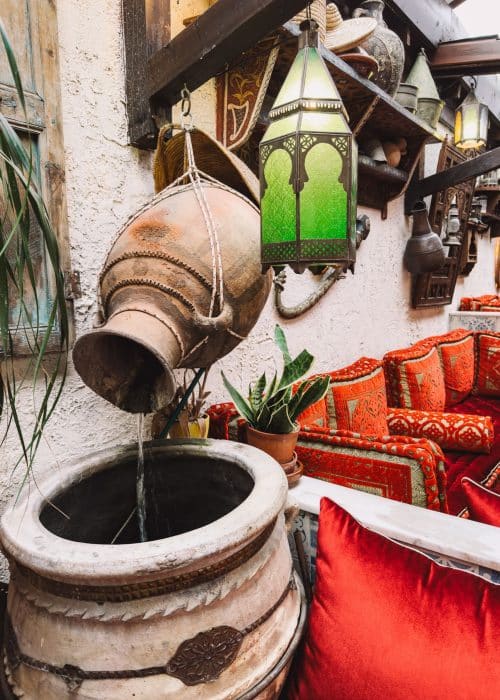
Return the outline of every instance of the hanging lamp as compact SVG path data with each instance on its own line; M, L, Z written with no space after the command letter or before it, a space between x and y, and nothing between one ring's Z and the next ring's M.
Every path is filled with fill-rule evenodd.
M462 242L458 234L459 234L461 225L460 220L456 196L454 196L449 209L446 228L446 236L442 244L449 247L460 246Z
M455 112L455 131L454 142L456 147L465 150L472 149L477 150L486 145L488 132L488 107L484 104L480 103L475 94L474 90L477 86L477 81L473 78L473 83L467 96Z
M269 114L271 122L260 144L261 226L261 249L263 270L273 267L279 270L288 263L295 272L302 272L308 267L335 263L352 269L355 261L357 181L357 145L348 124L342 101L332 78L319 52L317 25L313 20L307 20L300 25L302 32L299 38L299 51Z

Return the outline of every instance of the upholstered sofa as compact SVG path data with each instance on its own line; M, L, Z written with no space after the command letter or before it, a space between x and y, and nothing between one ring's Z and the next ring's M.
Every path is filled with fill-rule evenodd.
M500 491L500 334L492 332L456 330L443 335L427 338L408 348L387 353L382 360L362 358L346 368L330 372L331 386L325 398L300 417L301 429L296 453L308 476L430 509L467 517L467 502L461 479L468 477L494 491ZM232 403L215 404L209 409L212 437L244 440L244 422L239 419Z

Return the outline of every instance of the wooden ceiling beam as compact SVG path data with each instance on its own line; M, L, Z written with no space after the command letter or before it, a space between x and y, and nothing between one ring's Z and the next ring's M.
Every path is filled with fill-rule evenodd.
M485 173L500 167L500 147L497 147L460 164L425 178L412 182L407 191L405 199L405 209L408 214L416 202L424 197L457 185L470 179L475 178Z
M173 105L180 100L180 92L185 83L191 92L223 70L246 50L252 47L263 37L279 27L307 6L309 0L247 0L235 2L231 0L219 0L215 4L189 25L165 46L151 56L148 62L147 79L147 91L153 102Z
M440 44L435 51L430 65L434 74L440 77L460 77L466 75L481 75L494 74L500 72L500 39L495 36L453 41Z
M457 16L449 4L444 0L387 0L387 4L409 24L412 29L418 33L426 49L436 48L441 42L453 40L463 36L463 29Z

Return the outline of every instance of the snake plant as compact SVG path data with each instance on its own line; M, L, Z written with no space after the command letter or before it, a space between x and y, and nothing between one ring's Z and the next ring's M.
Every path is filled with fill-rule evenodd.
M308 373L314 360L313 356L305 349L292 360L283 330L276 324L275 331L275 341L282 353L284 367L280 379L276 371L268 385L265 372L257 380L249 385L248 396L246 400L234 387L222 372L223 382L241 416L254 428L263 432L279 434L290 433L297 429L297 419L302 412L324 397L328 389L330 381L329 377L321 376L300 381L303 376Z
M31 145L34 135L28 129L23 140L0 111L0 353L0 416L4 425L0 443L4 442L11 428L16 431L20 446L20 456L14 466L25 463L24 483L28 476L46 424L54 410L60 396L66 373L66 355L68 340L68 320L65 300L63 275L60 264L58 241L49 219L37 175L35 154ZM26 114L25 96L15 56L4 26L0 19L0 50L4 51L17 95L18 103ZM33 235L39 235L45 252L44 263L53 290L47 303L37 288L37 276L40 272L40 265L33 251ZM14 341L16 334L21 334L25 345L29 346L29 358L15 358ZM48 360L49 338L58 337L56 352ZM32 402L26 394L25 388L31 388L33 393ZM22 394L24 409L22 413L18 409Z

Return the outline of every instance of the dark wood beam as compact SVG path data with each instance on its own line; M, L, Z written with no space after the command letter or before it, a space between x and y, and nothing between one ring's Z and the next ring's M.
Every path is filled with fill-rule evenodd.
M220 0L181 32L166 46L157 51L148 61L147 76L147 89L149 96L157 103L174 105L180 98L180 92L185 83L191 92L223 70L246 50L252 47L263 37L283 24L307 6L308 0L229 0Z
M129 127L129 140L132 145L142 148L153 148L156 137L156 127L152 117L148 96L145 89L147 68L147 59L170 40L170 3L164 0L122 0L123 13L122 18L123 24L126 73L126 85L127 108Z
M458 7L466 1L467 0L448 0L448 3L451 8L454 9Z
M440 77L460 77L464 75L480 75L495 74L500 71L500 40L497 36L459 40L440 44L435 51L430 65L434 74Z
M485 173L500 167L500 147L482 154L463 163L420 180L413 181L406 192L405 203L406 214L410 212L416 202L424 197L457 185Z

